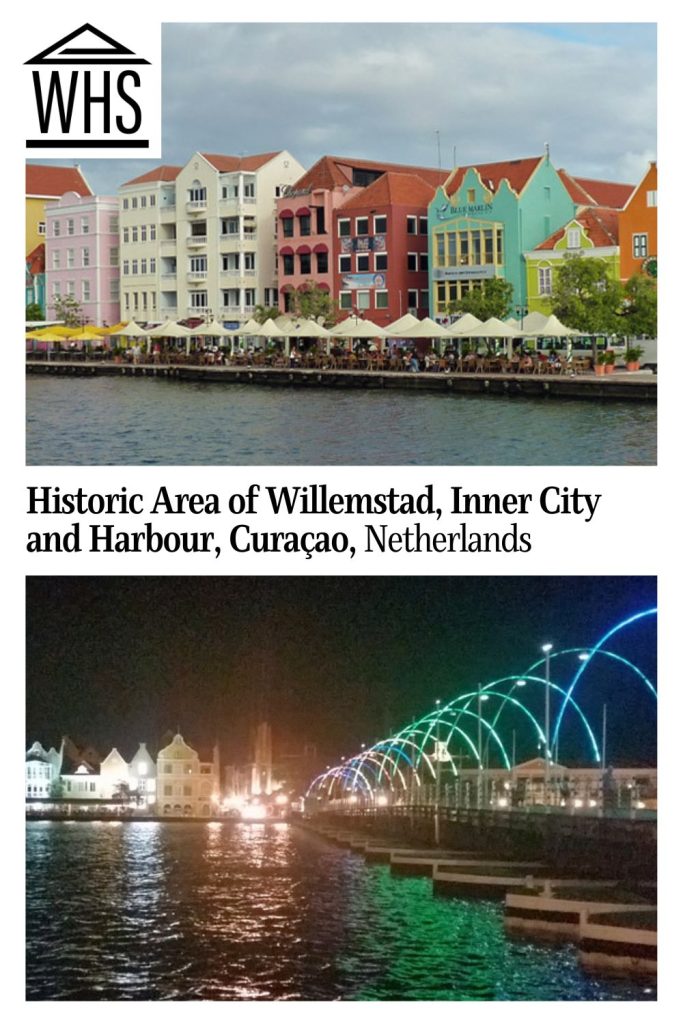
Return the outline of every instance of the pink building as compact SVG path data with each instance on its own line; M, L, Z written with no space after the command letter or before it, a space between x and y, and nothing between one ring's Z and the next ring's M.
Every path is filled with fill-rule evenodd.
M80 196L74 192L67 192L58 201L46 208L46 314L51 318L55 313L54 301L59 296L73 296L80 304L83 322L99 325L111 325L119 321L119 251L118 198L111 196Z

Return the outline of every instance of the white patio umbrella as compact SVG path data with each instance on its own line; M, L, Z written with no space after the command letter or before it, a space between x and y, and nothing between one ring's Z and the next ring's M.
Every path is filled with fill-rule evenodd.
M536 332L542 336L557 337L573 337L582 334L579 330L566 326L553 313L547 320L542 329Z
M208 323L192 329L193 335L208 337L224 337L231 336L233 332L227 329L214 318L213 320Z
M248 332L254 336L268 338L279 337L277 338L285 337L285 332L277 326L272 319L268 319L262 324L258 324Z
M464 313L456 322L452 324L446 329L449 336L457 338L476 336L477 329L481 327L483 322L471 313Z
M491 316L477 331L477 337L488 339L501 339L506 341L506 350L509 352L512 340L516 338L519 339L526 337L526 333L510 326L497 318Z
M149 339L166 337L175 339L182 338L186 339L186 353L189 353L190 341L191 337L195 335L195 331L184 326L174 321L169 320L146 333ZM149 352L150 342L148 342L148 350Z
M252 335L261 325L255 319L251 318L244 324L240 327L230 332L233 335L241 336Z
M378 338L385 338L390 336L388 330L370 321L359 317L352 316L331 328L329 333L332 337L347 338L371 339Z
M131 320L116 331L111 332L110 336L139 337L148 337L149 333L133 320Z
M395 329L391 332L393 336L416 338L442 338L449 337L448 330L427 316L422 320L418 321L417 325L408 328L400 332Z
M407 313L397 320L388 325L386 329L388 336L392 337L401 336L410 336L409 330L418 327L420 321L412 313Z
M548 318L546 315L537 311L534 311L524 316L523 325L521 320L511 317L505 321L508 325L523 331L526 336L531 336L545 333L545 325Z

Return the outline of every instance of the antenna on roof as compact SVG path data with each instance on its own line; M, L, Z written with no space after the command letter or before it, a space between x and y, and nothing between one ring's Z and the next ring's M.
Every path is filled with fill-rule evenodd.
M544 147L546 159L549 163L550 157L550 146L549 142L545 142Z

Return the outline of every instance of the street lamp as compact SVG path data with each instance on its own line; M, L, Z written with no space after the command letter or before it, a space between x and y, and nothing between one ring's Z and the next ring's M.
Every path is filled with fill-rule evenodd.
M545 754L544 791L544 803L547 812L548 809L549 788L550 774L550 751L549 747L550 719L550 653L553 647L551 643L542 644L541 650L545 655Z

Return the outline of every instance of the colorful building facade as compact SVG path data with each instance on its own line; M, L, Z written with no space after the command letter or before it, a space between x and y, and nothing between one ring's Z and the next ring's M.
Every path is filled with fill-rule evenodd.
M390 319L389 310L403 306L403 313L407 310L408 286L401 281L403 296L391 296L399 281L400 254L390 252L394 242L404 238L396 227L401 217L411 215L419 218L416 235L420 236L419 217L426 218L426 200L446 177L446 171L325 155L290 188L285 190L277 205L277 232L279 307L284 313L291 310L293 292L306 288L310 281L331 295L347 312L358 308L366 317L382 324ZM419 277L414 279L418 293L426 287ZM377 309L375 292L388 292L388 296L380 295L381 306ZM379 184L385 175L395 176L391 183ZM409 194L400 188L410 178ZM356 218L361 221L362 235L356 231ZM403 210L393 213L394 199ZM372 189L370 200L366 202L365 193ZM422 250L422 245L412 247L417 254ZM377 283L383 274L384 280L380 288ZM378 249L380 239L385 249Z
M33 305L40 306L45 317L46 309L45 270L45 244L41 243L26 256L25 301L26 306Z
M618 281L620 269L619 228L619 211L601 207L589 207L583 209L565 225L556 231L532 250L525 253L527 307L529 312L539 312L549 316L552 311L552 297L557 271L566 258L586 256L602 260L605 264L608 278Z
M547 151L543 156L454 169L443 186L438 189L428 211L430 284L430 309L432 318L446 320L464 294L496 277L504 278L513 285L513 307L525 308L527 303L525 252L534 248L574 215L575 206Z
M68 192L74 192L80 196L91 196L92 192L79 167L68 167L26 164L26 254L31 253L37 246L45 241L46 233L46 210Z
M119 245L118 200L112 196L80 196L74 192L68 192L46 210L46 316L53 316L55 311L55 299L71 295L80 305L83 322L101 325L111 325L119 321Z
M633 191L619 217L619 229L621 245L620 275L622 280L628 280L633 274L644 273L653 278L657 277L657 164L653 160L640 183Z

